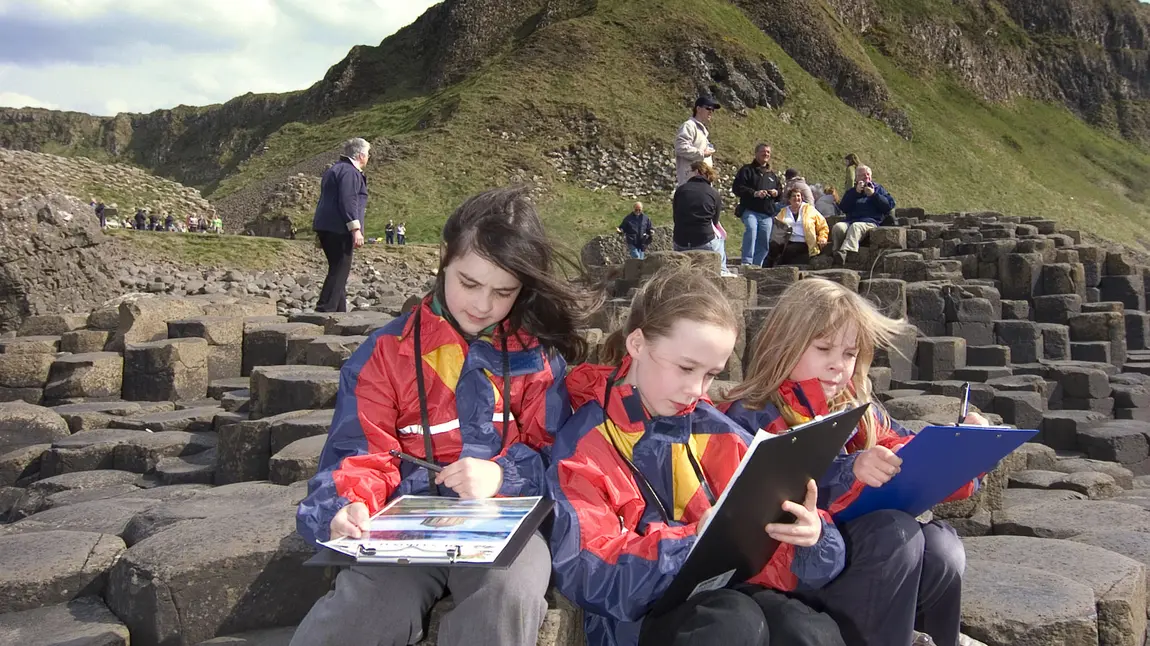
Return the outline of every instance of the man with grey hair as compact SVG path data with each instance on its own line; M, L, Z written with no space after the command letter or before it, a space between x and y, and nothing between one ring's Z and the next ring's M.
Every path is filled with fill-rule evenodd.
M831 231L832 242L836 263L845 264L847 252L857 252L862 239L868 232L881 225L884 220L895 209L895 200L882 185L873 181L871 168L860 164L856 169L855 184L844 195L838 206L845 216L844 221L834 225Z
M366 179L363 170L370 157L370 144L362 138L354 138L344 142L340 159L324 172L321 180L320 195L313 220L313 226L328 263L328 271L315 310L319 312L347 312L346 285L351 268L353 250L364 245L364 221L368 193Z

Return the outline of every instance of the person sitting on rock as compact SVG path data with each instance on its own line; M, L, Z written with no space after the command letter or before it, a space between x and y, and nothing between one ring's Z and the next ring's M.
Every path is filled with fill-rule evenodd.
M332 424L314 477L296 515L298 532L311 543L347 536L358 539L369 529L370 517L400 495L413 494L478 499L544 495L546 462L554 434L571 414L564 383L566 360L581 362L589 349L581 333L587 314L598 309L603 297L583 290L558 272L560 261L524 188L490 190L470 198L449 217L443 228L441 260L434 287L415 307L370 336L343 365ZM439 646L534 646L548 606L545 596L551 573L547 541L536 532L507 569L352 566L340 572L331 591L316 602L291 639L292 646L331 644L413 644L421 640L431 606L450 591L454 605L438 625ZM444 467L437 474L391 456L393 448Z
M385 234L386 244L391 245L395 243L395 226L393 220L389 220L385 227Z
M582 608L588 646L656 646L735 645L843 646L836 621L789 596L795 587L815 591L833 580L844 565L845 545L829 514L816 510L817 486L810 480L804 505L786 501L781 508L795 520L764 525L761 540L776 539L781 545L761 572L701 592L659 614L651 613L671 585L736 471L754 436L715 409L705 396L716 374L724 369L736 343L742 317L710 278L685 267L658 271L635 295L625 327L612 332L601 355L604 365L581 364L565 380L576 412L557 434L547 475L549 495L557 501L551 540L557 589Z
M643 206L642 202L636 202L633 207L633 211L627 214L615 231L624 236L630 258L645 259L646 250L653 240L653 227L650 219L643 211Z
M819 507L834 515L854 502L865 487L880 487L898 473L901 461L896 452L915 436L892 419L873 395L868 369L878 347L890 351L894 338L914 329L904 321L885 317L866 299L843 285L821 278L806 278L788 287L758 332L744 381L727 395L733 403L719 407L749 433L783 434L790 428L828 414L869 403L871 407L840 455L819 481ZM870 513L839 525L847 545L846 567L833 582L819 590L798 590L796 596L835 617L848 644L884 646L931 643L913 633L916 627L930 635L939 646L958 646L965 552L955 530L941 520L922 524L907 513L888 509ZM979 486L978 479L952 494L949 500L967 499ZM988 420L973 412L964 419L965 424L988 425Z
M895 200L882 185L873 181L871 168L862 164L857 168L855 185L842 196L839 206L846 219L832 227L832 243L837 262L844 265L847 252L857 252L862 239L868 232L881 225L884 220L894 209L896 205Z
M801 188L796 187L790 189L787 194L788 206L781 209L775 217L774 227L786 232L785 242L773 243L770 255L773 260L771 265L807 264L809 259L819 255L828 242L829 231L825 218L810 204L803 201Z
M829 184L821 188L821 194L816 199L814 205L817 210L826 218L836 217L840 214L838 203L840 199L837 189L832 185Z

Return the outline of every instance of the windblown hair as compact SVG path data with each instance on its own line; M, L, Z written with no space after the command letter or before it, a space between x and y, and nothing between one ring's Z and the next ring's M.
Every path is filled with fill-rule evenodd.
M712 280L693 268L663 268L637 291L632 301L629 317L624 327L613 332L607 339L601 354L601 363L609 365L618 364L626 353L625 344L626 337L637 329L642 330L645 338L652 339L669 336L676 322L684 319L701 323L707 323L731 330L738 331L738 319L729 301Z
M877 348L892 348L897 337L913 329L903 320L892 319L882 314L862 296L837 283L819 278L807 278L788 287L758 333L744 381L727 394L730 401L741 400L748 409L762 409L768 403L782 405L777 391L796 367L802 355L815 340L831 338L847 324L853 323L858 330L857 346L858 354L850 386L828 404L833 412L850 404L859 405L871 401L872 391L869 370ZM862 424L868 448L874 445L876 438L876 427L873 415L866 415Z
M578 331L603 302L604 291L583 287L587 282L580 264L557 251L546 235L542 222L533 204L528 200L525 186L489 190L469 198L448 219L443 228L440 266L434 289L441 298L444 293L445 268L471 250L512 274L521 282L522 288L507 317L512 335L522 330L535 337L547 348L556 350L570 362L582 362L588 355L588 343Z
M712 166L703 161L697 161L692 163L690 169L704 177L709 183L714 184L718 177L717 173Z

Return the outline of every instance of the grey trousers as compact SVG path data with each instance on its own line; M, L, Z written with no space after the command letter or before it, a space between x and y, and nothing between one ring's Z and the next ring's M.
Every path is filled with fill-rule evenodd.
M868 222L857 222L849 224L840 221L831 228L832 250L847 252L858 252L861 240L866 234L878 226Z
M294 634L290 646L409 646L422 638L424 620L433 604L449 590L455 607L445 615L438 629L438 645L444 646L534 646L547 608L545 596L550 579L551 561L547 542L538 534L534 534L512 566L505 570L472 568L356 566L343 570L337 577L334 589L317 601Z

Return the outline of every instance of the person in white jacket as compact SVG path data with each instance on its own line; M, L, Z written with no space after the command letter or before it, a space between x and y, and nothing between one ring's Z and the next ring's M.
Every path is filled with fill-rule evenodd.
M691 170L693 162L702 161L713 167L712 158L715 150L709 141L709 126L713 113L721 108L720 104L711 96L700 96L695 103L692 117L681 126L676 137L674 146L676 159L676 186L680 186L689 180L694 174Z

